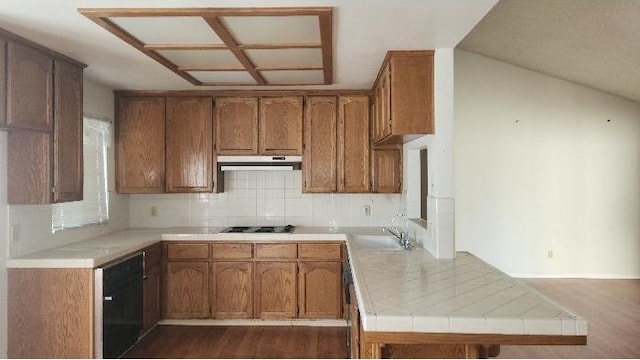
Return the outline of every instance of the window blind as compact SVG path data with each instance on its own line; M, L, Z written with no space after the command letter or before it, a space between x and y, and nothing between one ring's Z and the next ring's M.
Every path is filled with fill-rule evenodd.
M66 229L82 227L95 224L103 224L108 221L107 160L108 149L110 145L111 133L111 126L110 122L84 117L83 122L83 156L84 168L83 197L82 201L54 204L52 214L52 232Z

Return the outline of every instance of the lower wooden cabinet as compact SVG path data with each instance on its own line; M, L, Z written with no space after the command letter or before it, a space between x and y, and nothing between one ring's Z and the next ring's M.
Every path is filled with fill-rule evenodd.
M341 262L332 261L330 262L300 262L298 274L298 287L299 291L298 296L299 318L322 319L338 319L342 317L342 287Z
M356 359L360 358L360 320L359 311L357 306L355 290L353 285L349 285L349 291L351 302L349 306L349 313L350 324L349 335L350 359Z
M209 263L205 261L171 261L166 263L165 274L165 280L163 317L167 319L188 319L207 318L210 316L209 293Z
M253 270L254 266L253 262L212 262L211 289L211 314L213 318L222 319L250 319L253 315Z
M145 333L153 328L157 324L161 317L161 292L162 256L161 258L162 251L160 243L158 243L148 247L143 250L144 258L143 298L143 324L142 333Z
M255 307L254 318L269 319L296 318L297 314L296 294L297 286L296 282L297 262L286 261L288 262L260 262L256 263L254 302Z

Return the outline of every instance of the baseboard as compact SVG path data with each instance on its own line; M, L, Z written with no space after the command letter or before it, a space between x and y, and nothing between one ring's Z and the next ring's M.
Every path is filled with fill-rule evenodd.
M161 320L158 325L172 325L195 326L302 326L325 327L347 327L347 321L342 319L318 320L301 319L285 320L273 320L251 319L231 319L227 320L211 319L188 319L184 320Z
M538 279L591 279L614 280L640 280L640 275L626 275L604 274L535 274L517 273L507 275L516 278L520 278L527 279L525 278Z

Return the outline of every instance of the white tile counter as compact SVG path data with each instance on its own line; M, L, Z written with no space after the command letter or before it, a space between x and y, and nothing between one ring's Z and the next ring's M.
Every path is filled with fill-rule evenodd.
M175 228L133 229L95 238L29 254L19 258L7 259L7 268L95 268L121 257L132 253L161 240L168 241L345 241L348 233L370 234L368 235L382 234L382 228L333 228L311 227L296 227L293 233L289 234L285 233L219 233L224 227L197 228L193 227Z
M355 248L347 241L358 304L365 332L463 333L525 335L587 335L586 321L518 280L514 279L467 253L458 253L456 259L435 259L426 250L419 248L410 252ZM292 234L219 233L224 228L186 228L132 229L7 260L7 268L95 268L162 240L167 241L342 241L349 239L347 234L370 235L389 235L380 228L341 228L297 227Z
M455 259L435 259L426 250L419 248L410 252L364 249L354 247L348 242L348 249L362 324L365 331L378 332L459 333L522 335L587 335L587 322L569 310L564 308L521 281L510 277L466 252L458 252Z

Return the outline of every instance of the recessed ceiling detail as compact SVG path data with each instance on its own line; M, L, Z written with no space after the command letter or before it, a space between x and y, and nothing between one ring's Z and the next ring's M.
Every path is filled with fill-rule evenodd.
M332 7L314 7L310 8L241 8L119 9L94 9L82 8L77 11L196 86L239 85L329 85L333 84L332 23Z

